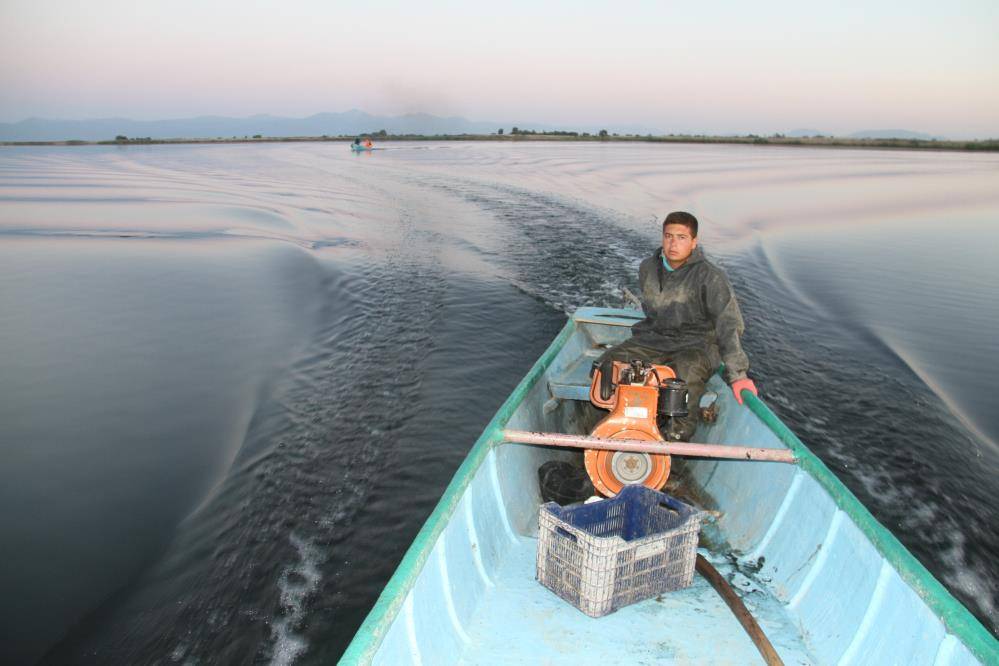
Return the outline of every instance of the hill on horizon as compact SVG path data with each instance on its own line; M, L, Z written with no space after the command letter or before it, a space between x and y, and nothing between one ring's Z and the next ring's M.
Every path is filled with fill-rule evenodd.
M797 138L804 138L820 136L854 139L908 139L931 140L946 140L945 137L929 135L924 133L901 129L871 129L858 131L845 135L841 135L816 129L807 128L803 129L799 128L788 131L785 136Z
M561 130L597 133L600 129L627 134L660 134L661 130L637 125L593 127L556 126L544 123L481 121L472 121L462 117L441 117L423 113L414 113L395 116L382 116L354 109L344 112L324 112L301 118L285 117L263 114L246 117L204 116L188 118L143 121L124 118L104 118L84 120L31 118L12 123L0 123L0 141L64 141L71 140L94 141L112 140L119 135L160 139L194 139L239 137L259 135L270 137L354 135L384 130L391 134L437 135L442 134L491 134L502 128L508 133L512 127L542 131Z
M30 118L12 123L0 123L0 141L108 141L119 135L157 139L207 139L262 136L271 137L351 136L383 130L396 135L493 134L501 128L508 133L513 127L538 131L575 131L596 134L603 128L612 133L640 135L665 135L663 130L642 125L580 126L525 122L474 121L459 116L441 117L426 113L412 113L394 116L375 115L356 109L343 112L324 112L301 118L260 114L246 117L206 116L157 120L136 120L125 118L69 119ZM789 137L806 137L821 136L857 139L912 139L931 140L944 138L904 129L869 129L846 134L838 134L810 128L796 128L785 133Z
M785 136L797 138L805 138L819 136L831 136L831 134L817 129L805 128L796 128L785 133Z
M944 137L935 136L924 133L901 129L876 129L872 130L861 130L848 135L848 138L865 139L911 139L928 140L943 139Z

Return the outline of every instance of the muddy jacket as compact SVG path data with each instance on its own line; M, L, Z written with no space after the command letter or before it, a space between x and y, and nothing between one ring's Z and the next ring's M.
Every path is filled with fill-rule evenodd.
M639 271L640 298L646 318L633 326L633 336L637 342L670 352L688 349L703 349L714 368L723 360L725 366L724 376L728 384L745 377L749 366L748 359L741 346L740 337L745 326L732 287L723 271L705 259L702 250L698 246L683 266L671 272L663 266L661 248L641 263Z

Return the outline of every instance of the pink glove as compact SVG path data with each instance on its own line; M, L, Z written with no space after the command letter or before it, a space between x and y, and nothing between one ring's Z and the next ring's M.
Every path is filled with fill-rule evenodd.
M755 396L759 395L757 389L753 381L747 378L737 380L731 384L731 387L736 399L739 404L743 404L743 400L741 393L743 389L750 391Z

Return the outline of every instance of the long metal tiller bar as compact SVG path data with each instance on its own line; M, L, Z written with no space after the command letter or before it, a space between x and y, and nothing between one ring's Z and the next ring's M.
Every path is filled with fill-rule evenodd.
M798 461L790 450L728 445L719 445L684 442L651 441L631 439L612 439L581 435L572 435L557 433L533 432L514 430L504 430L504 442L568 448L595 449L713 458L788 463L793 464Z

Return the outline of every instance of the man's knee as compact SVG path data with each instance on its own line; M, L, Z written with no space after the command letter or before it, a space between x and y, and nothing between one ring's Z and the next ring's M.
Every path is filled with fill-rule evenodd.
M633 360L640 360L652 363L663 363L666 356L663 352L647 347L637 342L632 338L608 349L603 353L598 362L601 364L607 361L614 361L627 362Z
M691 385L702 385L706 383L714 371L706 354L699 350L685 350L673 354L670 360L679 377Z

